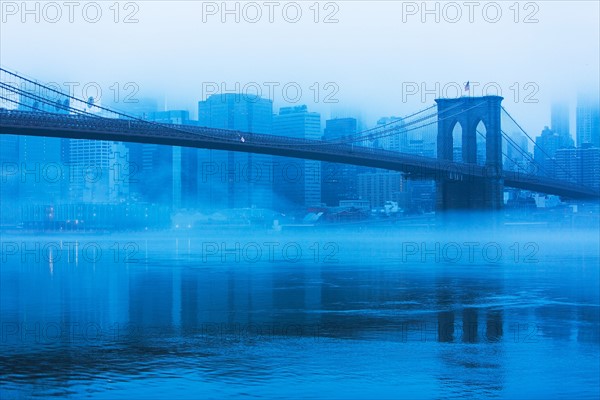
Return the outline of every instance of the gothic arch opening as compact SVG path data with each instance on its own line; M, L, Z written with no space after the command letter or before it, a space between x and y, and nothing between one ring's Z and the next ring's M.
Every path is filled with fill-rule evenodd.
M462 137L463 129L461 124L457 121L454 126L452 130L452 144L453 142L452 149L453 149L452 154L452 160L455 162L463 162L462 153Z
M486 144L487 130L483 120L479 120L479 121L475 128L476 142L476 165L485 165L487 156L486 153Z

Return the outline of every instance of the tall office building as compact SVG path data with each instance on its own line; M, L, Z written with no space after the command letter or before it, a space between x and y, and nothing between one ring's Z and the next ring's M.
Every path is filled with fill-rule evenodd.
M406 187L403 173L381 169L374 169L366 170L363 168L357 175L357 189L358 197L363 200L368 200L371 208L378 208L383 207L386 201L397 201L403 208L406 197L405 192ZM377 122L377 126L383 131L394 129L394 130L381 135L376 134L371 138L361 144L364 146L400 152L406 151L408 144L408 132L402 127L403 123L403 118L393 116L380 118Z
M512 140L510 145L507 145L506 152L506 156L504 159L504 170L526 172L530 171L531 154L528 149L528 140L526 136L519 132L514 132L509 134L509 135Z
M70 189L72 201L87 202L114 202L130 199L136 202L148 200L148 196L152 195L156 196L156 182L153 165L157 161L156 149L164 147L150 144L72 140L68 147L68 159L79 168L89 168L90 165L101 170L103 178L102 184L95 184L86 179L78 178L75 185L71 185ZM157 111L157 100L150 98L133 99L129 101L120 98L117 103L111 96L107 96L102 106L118 111L131 117L148 120L149 115ZM100 113L109 118L117 118L116 114L104 112ZM120 175L111 176L115 169ZM107 189L106 185L112 185L113 189ZM86 174L85 170L77 174Z
M373 207L380 207L382 201L397 201L402 208L409 211L417 211L424 212L433 210L435 195L435 185L433 180L406 180L404 174L400 173L402 177L399 182L396 172L380 170L376 173L370 172L359 174L359 195L370 200ZM398 129L394 134L378 140L377 146L385 149L434 158L436 154L437 129L434 125L416 130ZM401 118L392 116L380 118L376 124L383 128L405 123ZM381 174L391 174L388 178Z
M198 166L198 150L173 146L165 146L152 144L126 143L125 145L129 152L129 161L132 173L130 185L130 196L132 200L156 204L167 205L177 209L182 207L191 208L197 206L198 196ZM188 110L176 110L158 111L158 105L155 99L143 98L133 102L111 103L111 108L117 109L127 115L156 123L184 125L192 125L196 122L190 120Z
M358 178L359 168L353 165L341 164L327 162L323 162L321 167L322 185L322 202L329 206L338 207L340 200L353 200L358 198ZM323 136L324 140L342 140L348 138L357 133L357 120L354 118L341 118L337 119L327 120Z
M540 136L536 137L536 145L534 149L534 161L539 167L538 174L549 177L554 175L556 165L555 156L558 149L561 148L561 139L559 135L551 130L547 127L545 127Z
M198 195L198 173L197 169L198 149L150 144L129 144L130 154L130 159L137 172L137 176L131 189L140 200L150 203L169 205L176 209L181 207L192 208L196 206ZM168 110L166 111L148 111L144 117L149 121L163 124L186 125L194 125L195 121L189 120L189 112L184 110Z
M12 220L19 214L17 209L20 192L20 186L22 179L19 151L19 142L20 136L14 135L2 134L0 137L0 167L2 172L0 175L0 223L4 223Z
M207 210L215 210L225 208L246 208L251 207L272 209L273 205L273 166L272 157L258 154L213 150L200 150L199 169L200 175L199 184L200 205ZM250 134L246 139L242 133L252 133L271 134L273 113L271 100L260 98L252 98L237 93L215 94L198 103L199 126L235 130L240 132L240 141L252 140Z
M19 182L19 198L23 201L34 203L60 202L63 198L62 190L69 177L69 172L63 162L62 149L63 151L62 139L56 138L28 136L19 136L18 148L20 177Z
M585 144L590 143L595 147L600 147L600 102L597 94L595 95L580 94L577 101L576 120L576 131L577 147L581 147Z
M383 129L395 127L399 128L392 134L387 134L377 138L372 141L372 147L401 152L406 148L409 140L408 132L402 128L403 118L391 116L393 117L386 117L380 118L377 122L377 126Z
M560 103L553 103L551 107L551 130L557 134L560 138L560 146L565 148L574 146L574 143L570 133L570 128L569 107L567 103L562 102Z
M154 146L145 149L145 160L153 159L150 167L146 169L149 175L148 180L151 184L150 189L153 191L146 196L147 201L170 203L173 208L194 208L198 206L199 191L198 183L199 179L198 168L198 161L201 150L183 147ZM182 110L168 110L170 111L152 112L147 116L150 121L167 124L184 125L196 125L197 121L190 120L188 111Z
M29 136L18 136L19 180L18 187L20 200L32 203L56 203L64 199L62 191L68 184L69 172L64 164L66 139ZM33 111L62 114L68 114L69 101L68 97L52 93L43 93L38 90L29 90L23 87L24 91L19 97L18 111ZM7 150L3 146L3 152Z
M22 136L12 135L0 135L0 159L0 168L2 168L2 173L0 176L0 197L3 206L5 201L10 201L18 198L19 194L19 184L21 180L19 153L19 140Z
M63 164L64 158L63 154L65 139L44 137L26 136L17 136L18 146L19 173L18 188L20 200L36 204L61 202L63 194L62 190L68 178L68 173ZM66 96L54 95L24 88L25 91L19 97L18 111L32 111L63 114L68 114L69 100ZM12 142L7 149L3 148L3 152L9 149L16 149Z
M274 190L277 205L291 209L319 205L321 204L321 162L312 160L304 160L281 157L273 157L274 175ZM273 134L288 137L317 140L321 139L321 117L319 113L308 111L307 106L302 106L281 108L278 115L273 116Z
M370 172L358 174L358 193L362 200L369 200L371 208L380 208L384 206L387 201L393 201L398 203L403 209L406 204L406 182L401 172L391 171L382 171Z
M129 196L129 184L134 175L130 169L128 148L122 142L116 142L76 139L71 139L69 143L68 164L70 173L69 182L69 197L72 202L95 203L119 203L127 200Z
M600 148L591 146L589 143L582 147L565 149L559 149L556 153L556 179L575 182L589 188L597 190L600 188Z

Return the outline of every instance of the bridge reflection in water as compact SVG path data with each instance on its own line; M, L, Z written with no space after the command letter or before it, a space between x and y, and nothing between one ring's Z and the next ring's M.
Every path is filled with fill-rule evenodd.
M285 392L325 396L375 393L376 397L420 393L427 397L468 392L479 398L495 394L508 398L525 389L545 394L560 393L584 397L599 389L589 378L598 374L598 268L586 268L581 261L593 255L583 250L592 244L589 238L582 247L539 242L544 250L551 246L552 257L540 263L515 265L510 259L492 266L477 256L472 263L403 262L391 241L370 245L380 257L369 257L357 240L341 239L338 263L232 262L203 262L198 250L203 238L175 240L155 237L143 242L137 263L114 263L110 256L94 264L81 257L77 266L64 257L53 265L29 264L25 275L19 257L13 257L0 269L2 334L0 372L6 397L17 391L38 395L58 394L61 390L82 394L92 382L98 394L132 393L141 397L150 385L156 393L188 390L194 388L193 392L233 394L252 384L263 395ZM109 255L114 239L96 240ZM566 359L574 361L566 373L563 366Z

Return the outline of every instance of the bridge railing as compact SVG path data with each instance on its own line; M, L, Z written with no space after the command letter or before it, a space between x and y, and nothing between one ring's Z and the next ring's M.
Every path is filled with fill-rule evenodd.
M120 137L130 136L147 139L152 138L170 138L174 144L180 141L192 146L211 148L210 144L227 144L229 149L240 151L254 150L258 148L279 150L283 155L287 154L316 159L316 154L327 155L333 160L339 159L344 162L355 162L360 159L375 161L377 165L385 165L388 169L401 170L418 177L436 179L440 178L463 179L470 177L487 178L501 178L522 185L541 186L574 191L592 195L595 193L570 183L547 179L537 176L528 176L511 171L491 171L485 166L474 164L459 163L412 154L400 153L394 151L325 141L280 136L183 125L170 125L142 121L82 115L72 115L6 110L0 110L0 127L9 132L11 128L51 129L57 131L88 132L102 134L110 134ZM106 140L114 140L107 136Z

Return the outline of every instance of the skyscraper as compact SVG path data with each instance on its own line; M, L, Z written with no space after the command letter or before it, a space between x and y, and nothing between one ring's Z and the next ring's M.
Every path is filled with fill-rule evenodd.
M69 183L69 197L72 202L97 203L117 203L127 200L129 193L129 184L132 177L132 173L129 168L129 150L122 142L114 142L79 139L70 139L69 144L68 164L70 173Z
M273 188L272 157L258 154L213 150L200 150L199 169L199 191L201 207L211 210L226 208L245 208L252 207L269 209L273 207ZM229 93L212 95L198 104L199 125L205 127L220 128L252 133L271 134L273 114L271 100L255 97L251 98L240 94ZM239 140L245 140L242 133Z
M358 180L357 175L359 171L357 166L351 165L322 162L322 201L329 206L338 206L340 200L352 200L358 198ZM357 133L357 120L354 118L341 118L337 119L327 120L324 135L324 140L342 140L351 136Z
M62 198L62 189L68 182L68 174L64 165L63 143L68 143L67 139L29 136L18 136L19 178L19 195L21 199L36 203L60 202ZM23 111L39 111L51 113L68 114L69 101L68 97L53 93L42 93L38 90L22 87L23 91L20 95L18 110Z
M600 188L600 148L591 146L590 144L587 144L580 148L560 149L556 152L556 178L560 180L575 182L592 189L597 190Z
M583 144L590 143L596 147L600 147L600 102L597 94L595 95L580 94L577 101L576 120L576 131L577 147L582 147Z
M60 202L63 198L62 189L68 184L69 172L63 163L63 145L64 139L56 138L29 136L18 136L19 178L19 200L30 202L34 204L53 203Z
M141 157L131 158L138 160L141 174L141 192L145 201L172 205L176 209L182 207L195 207L198 194L198 178L197 169L198 149L144 144L146 145L141 145ZM170 110L166 111L148 112L147 117L148 121L167 124L190 125L196 122L189 119L189 112L185 110Z
M273 157L274 171L274 192L277 197L277 204L281 202L282 206L293 208L320 205L321 201L321 165L320 161L294 159L282 157ZM296 107L285 107L280 109L279 114L273 117L273 134L290 137L317 140L321 138L321 117L319 113L308 111L307 107L305 105Z
M396 172L381 170L377 170L377 173L369 172L365 174L359 174L359 195L363 198L368 198L371 202L373 207L380 207L381 200L372 200L385 197L385 201L389 200L396 201L408 212L425 212L433 210L435 195L435 184L433 180L407 180L401 172L401 182L398 183ZM392 116L380 118L376 124L381 127L389 127L396 124L400 126L394 134L376 140L375 145L389 150L435 158L436 152L437 130L435 126L426 127L416 130L409 130L400 127L406 122L401 118ZM379 185L378 191L383 194L371 195L364 194L372 181ZM384 177L383 174L392 174L388 177ZM371 193L375 193L376 189L371 189ZM392 123L393 125L386 125Z
M166 189L171 181L164 182L165 171L170 171L171 156L172 148L150 144L132 143L123 143L127 153L127 158L120 161L124 168L127 168L129 188L128 193L134 201L153 202L169 202L171 197L171 191ZM148 117L157 113L157 100L150 98L142 98L127 102L108 102L107 106L132 117L147 120L152 120ZM114 118L114 114L107 113L105 117Z
M175 146L171 147L167 146L145 145L143 162L147 163L150 158L152 161L149 166L142 165L149 176L146 180L149 184L147 197L147 201L170 203L173 208L196 208L198 204L198 164L199 154L204 150ZM188 110L169 110L168 111L152 112L148 113L148 120L159 123L182 125L194 125L198 122L190 120Z
M0 176L0 225L18 223L22 214L21 207L23 203L20 199L21 194L25 181L28 177L20 156L19 146L21 137L16 135L2 134L0 137L0 167L1 171ZM28 179L33 179L30 175Z
M406 182L401 172L379 170L376 172L370 172L358 174L358 192L361 198L365 200L369 200L371 208L380 208L384 206L387 201L392 201L397 202L400 206L404 208L406 204Z
M567 103L562 102L558 103L552 103L551 110L551 130L560 136L560 148L572 147L574 145L573 140L570 133L569 118L569 107Z
M528 140L526 136L519 132L513 132L508 135L511 138L510 145L507 144L506 151L506 157L504 160L504 169L514 171L529 171L531 159L531 156L528 149Z
M372 147L395 151L402 151L407 147L408 141L408 133L405 128L401 128L403 122L403 118L391 116L393 117L385 117L381 118L377 121L377 125L382 128L389 127L398 127L398 130L393 135L387 134L384 136L374 139L372 143Z
M534 161L539 167L538 174L549 177L554 176L556 163L555 160L555 156L558 149L561 148L561 139L559 135L551 130L546 125L540 136L536 137L534 152Z

